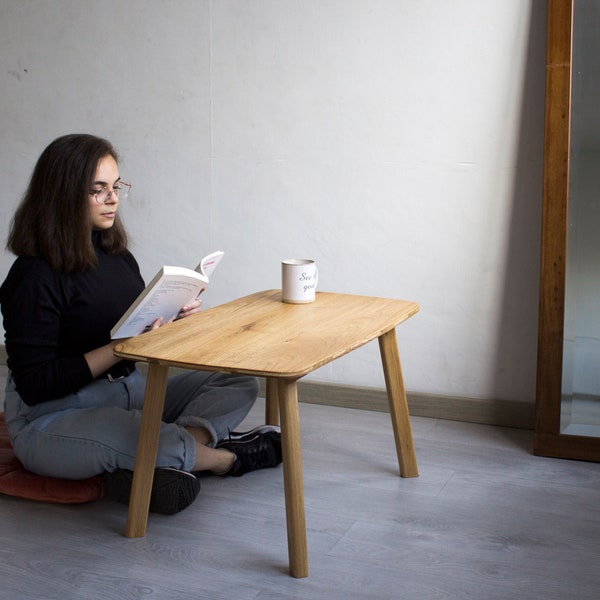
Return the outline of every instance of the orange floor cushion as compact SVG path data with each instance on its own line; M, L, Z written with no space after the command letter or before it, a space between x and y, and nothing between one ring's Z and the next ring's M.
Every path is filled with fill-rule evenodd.
M71 504L91 502L103 498L106 494L102 475L78 481L41 476L27 471L16 457L10 442L3 413L0 413L0 493L12 496L34 500L49 502Z

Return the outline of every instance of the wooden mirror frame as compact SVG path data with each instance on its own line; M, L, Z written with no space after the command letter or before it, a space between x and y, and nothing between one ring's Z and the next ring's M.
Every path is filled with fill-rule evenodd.
M548 0L546 67L546 98L545 102L543 200L538 346L534 451L535 455L596 461L600 461L600 438L561 434L561 415L566 262L568 211L571 109L571 73L574 0Z

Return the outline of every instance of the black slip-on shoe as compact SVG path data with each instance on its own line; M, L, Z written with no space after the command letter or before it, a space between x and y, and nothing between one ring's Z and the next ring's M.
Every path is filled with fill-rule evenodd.
M149 510L155 513L171 515L181 511L189 506L196 498L200 490L200 480L191 473L173 468L155 468ZM105 474L105 484L108 497L118 502L128 505L129 501L133 477L133 472L125 469L119 469Z

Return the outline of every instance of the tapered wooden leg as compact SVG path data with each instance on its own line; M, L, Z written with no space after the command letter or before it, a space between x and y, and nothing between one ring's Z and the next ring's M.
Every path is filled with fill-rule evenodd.
M401 368L395 329L388 332L379 337L379 341L387 392L389 406L392 422L401 477L418 477L418 472L406 395Z
M278 383L276 378L267 377L266 380L266 394L265 417L265 423L271 425L279 425L279 416L278 393Z
M151 492L157 453L160 429L164 404L168 367L154 363L150 363L148 373L138 441L137 452L128 512L128 519L125 533L125 537L144 537L146 530Z
M290 573L294 578L308 577L308 563L303 483L297 388L296 380L288 380L280 379L279 384L279 404L281 419L284 481Z

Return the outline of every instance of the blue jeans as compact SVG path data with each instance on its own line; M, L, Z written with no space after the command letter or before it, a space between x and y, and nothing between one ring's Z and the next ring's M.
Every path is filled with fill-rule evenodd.
M68 479L82 479L119 468L134 470L146 378L138 369L127 377L111 383L108 379L97 379L74 394L32 406L27 405L17 393L12 376L8 374L5 398L5 419L15 454L27 469L37 474ZM252 377L194 371L189 371L179 375L170 376L168 380L156 463L158 467L173 467L191 472L195 461L195 441L183 427L204 427L211 435L209 446L213 446L244 419L254 404L258 393L258 381Z

